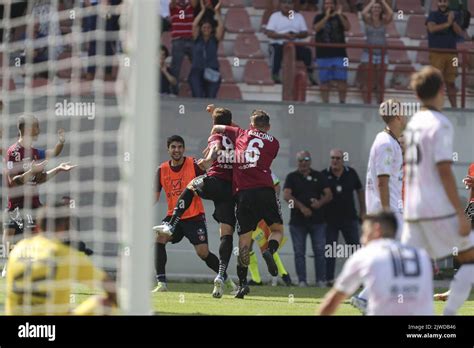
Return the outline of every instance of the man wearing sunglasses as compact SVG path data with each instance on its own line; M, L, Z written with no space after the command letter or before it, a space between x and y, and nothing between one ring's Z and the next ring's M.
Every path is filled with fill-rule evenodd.
M327 177L334 199L325 206L325 217L327 224L327 244L332 252L326 259L326 265L328 285L332 286L334 281L336 247L340 231L342 232L346 244L352 246L354 252L359 244L359 220L362 221L365 214L365 200L363 187L357 172L352 168L344 164L344 155L342 150L338 149L334 149L330 151L330 166L321 172ZM357 214L354 198L354 193L357 193L360 214Z
M325 259L326 231L326 227L322 209L332 198L332 194L326 176L320 172L311 168L311 154L307 151L302 151L297 153L298 167L296 171L289 173L285 181L284 188L284 198L289 204L291 210L290 231L294 250L296 270L298 277L300 287L307 287L306 268L306 240L308 235L310 236L314 255L315 268L316 274L316 285L319 287L326 287L326 264Z

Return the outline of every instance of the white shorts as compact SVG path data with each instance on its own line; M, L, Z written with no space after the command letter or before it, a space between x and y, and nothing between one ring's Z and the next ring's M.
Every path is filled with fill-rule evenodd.
M405 222L404 225L401 241L404 244L415 247L425 249L432 259L441 259L450 256L454 256L463 251L465 251L474 247L474 233L464 237L459 234L459 225L457 216L447 218L435 220L427 220L415 222Z

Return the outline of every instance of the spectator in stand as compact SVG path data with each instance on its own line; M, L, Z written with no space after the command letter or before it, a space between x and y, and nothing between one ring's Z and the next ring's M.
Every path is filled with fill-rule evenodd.
M206 21L210 22L214 30L217 26L217 22L215 19L215 12L214 10L217 5L219 2L219 0L206 0L204 1L205 7L205 12L202 19L203 22ZM200 3L198 3L194 11L195 18L201 11L201 7Z
M221 78L219 70L218 53L218 46L224 35L224 25L220 10L221 6L221 2L214 8L218 25L214 31L212 27L212 23L207 20L202 21L206 8L204 4L204 0L201 0L201 11L198 16L194 19L192 30L194 42L193 53L193 58L191 70L189 77L189 82L193 97L202 98L216 98L221 82Z
M275 83L281 83L280 73L283 56L283 44L290 41L299 42L308 37L308 29L304 18L300 13L295 12L293 0L280 0L280 10L271 15L267 24L265 32L270 40L270 57L272 68L272 77ZM306 67L311 84L316 84L313 75L311 50L307 47L301 46L296 46L296 59L303 61Z
M171 0L170 6L171 22L172 50L171 54L172 58L171 71L173 75L178 80L178 84L174 88L173 93L178 95L179 87L179 74L183 60L186 54L192 62L193 44L194 46L193 35L194 9L197 6L198 0Z
M284 198L289 204L291 209L290 228L290 232L294 250L296 271L299 281L299 287L307 287L306 268L306 240L308 235L310 236L313 250L316 275L316 286L321 287L326 287L326 264L325 259L326 229L322 207L332 200L332 194L325 176L321 172L311 169L311 154L307 151L297 152L298 169L288 174L284 186Z
M393 21L393 11L387 3L387 0L371 0L369 4L362 10L362 17L365 24L365 28L367 40L367 44L375 46L386 46L386 26ZM388 56L386 52L382 57L382 49L373 49L371 62L369 59L369 49L364 49L361 59L360 73L357 79L359 81L362 94L365 103L370 105L371 101L368 97L368 68L373 69L372 81L372 86L376 93L376 97L379 104L383 101L379 85L383 84L385 74L382 68L382 61L386 68L388 64Z
M345 103L347 90L347 66L346 62L347 56L346 48L316 47L316 61L319 71L320 86L323 102L328 103L331 83L336 83L338 90L340 103ZM316 36L315 41L318 43L332 43L345 44L345 36L344 32L350 30L350 23L344 14L343 16L341 4L336 8L336 0L324 0L324 12L315 16L313 23Z
M456 92L455 81L457 74L457 65L453 63L457 57L457 53L435 51L435 49L450 49L454 50L457 48L456 41L458 35L460 36L464 35L463 31L457 22L457 19L454 12L448 10L448 0L438 0L438 11L431 11L426 22L428 33L428 43L430 50L429 56L430 64L438 69L442 72L447 91L448 98L452 107L456 108Z
M326 275L329 287L332 287L335 279L335 265L337 248L333 247L337 245L340 230L342 233L346 244L354 247L354 252L359 244L359 223L364 219L365 213L365 198L362 184L357 173L353 168L344 165L344 155L342 150L338 149L334 149L330 151L330 167L321 171L327 179L334 199L325 206L325 218L327 223L326 240L326 248L330 247L331 256L326 257ZM357 194L360 212L358 216L354 199L354 193Z
M167 65L166 60L169 55L168 49L163 45L161 45L160 60L160 94L172 94L172 87L177 84L177 79L171 74Z
M161 18L161 32L166 32L171 30L170 6L170 0L158 0L158 6L159 14Z

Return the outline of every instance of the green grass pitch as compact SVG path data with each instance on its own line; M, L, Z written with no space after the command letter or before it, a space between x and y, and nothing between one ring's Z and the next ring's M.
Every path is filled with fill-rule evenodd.
M312 287L306 288L290 287L252 286L250 294L246 296L244 300L236 299L227 293L220 299L215 299L211 297L212 283L168 283L169 292L152 294L153 308L158 315L288 315L313 315L320 304L325 294L330 289L324 289ZM474 315L474 291L468 301L462 307L459 314L464 315ZM338 315L361 315L358 311L346 302L340 306L337 312ZM76 302L80 303L95 292L81 287L76 289ZM2 314L5 300L5 280L0 278L0 310ZM444 302L435 302L435 310L437 315L441 314L445 304ZM436 289L437 293L447 289Z

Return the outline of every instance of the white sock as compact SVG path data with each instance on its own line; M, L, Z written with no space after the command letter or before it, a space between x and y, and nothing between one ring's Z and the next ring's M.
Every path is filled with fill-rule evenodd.
M369 293L367 288L365 288L356 296L367 301L369 296Z
M450 285L450 292L446 306L444 310L444 315L455 315L459 309L468 298L470 294L472 286L474 286L474 264L462 264L455 276Z

